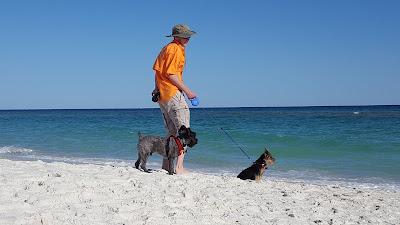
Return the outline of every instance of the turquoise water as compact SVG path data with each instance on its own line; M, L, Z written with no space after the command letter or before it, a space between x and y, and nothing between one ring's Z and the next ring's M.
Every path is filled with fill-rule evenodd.
M236 174L248 166L262 153L266 145L277 159L276 164L270 168L267 176L278 178L296 180L306 180L318 182L333 181L353 182L380 185L400 186L400 106L363 106L361 107L299 107L277 108L196 108L191 110L192 128L198 133L199 144L189 151L186 157L185 165L190 169L207 173L221 173ZM0 111L0 157L17 160L29 160L62 161L72 163L87 163L131 165L136 158L137 133L163 135L165 131L159 109L117 109L115 110L18 110ZM247 158L233 142L222 132L221 127L244 149L251 159ZM161 158L153 155L150 159L150 168L157 168Z

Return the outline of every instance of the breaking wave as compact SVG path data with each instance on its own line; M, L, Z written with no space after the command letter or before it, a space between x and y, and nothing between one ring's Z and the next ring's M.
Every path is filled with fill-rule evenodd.
M19 147L13 146L2 146L4 147L0 147L0 154L10 154L14 155L23 154L28 154L33 152L33 150L31 149Z

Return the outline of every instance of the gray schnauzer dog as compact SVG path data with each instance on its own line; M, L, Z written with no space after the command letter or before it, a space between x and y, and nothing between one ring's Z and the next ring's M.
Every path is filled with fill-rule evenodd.
M198 139L196 137L196 133L182 125L178 131L178 137L171 136L166 138L157 136L142 136L139 131L139 140L137 146L138 158L134 166L138 169L140 168L146 172L150 172L146 167L147 160L150 155L155 152L167 158L169 162L169 168L168 172L171 176L174 172L174 168L173 164L174 160L178 155L182 154L185 146L192 147L197 144Z

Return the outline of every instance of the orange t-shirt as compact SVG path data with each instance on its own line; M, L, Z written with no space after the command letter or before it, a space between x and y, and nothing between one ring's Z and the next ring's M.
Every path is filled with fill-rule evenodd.
M180 81L183 81L182 75L185 63L185 48L179 43L174 40L162 49L157 58L153 66L155 73L156 84L160 92L160 97L159 101L166 102L172 98L176 93L179 89L169 80L168 76L173 75L177 75Z

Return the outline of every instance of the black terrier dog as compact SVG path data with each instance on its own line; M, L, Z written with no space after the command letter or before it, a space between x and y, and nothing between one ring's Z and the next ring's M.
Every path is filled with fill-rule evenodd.
M243 180L249 179L253 180L260 181L266 169L273 164L274 164L275 160L275 159L269 151L265 148L265 152L249 167L242 171L237 177Z

